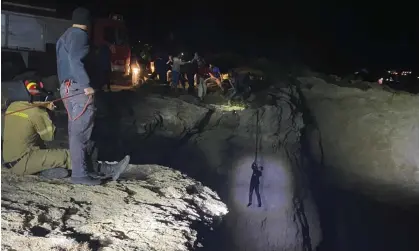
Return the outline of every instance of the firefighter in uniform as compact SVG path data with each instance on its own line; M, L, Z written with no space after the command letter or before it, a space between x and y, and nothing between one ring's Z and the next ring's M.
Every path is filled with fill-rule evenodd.
M37 82L25 81L24 85L27 89L30 96L28 101L15 101L12 99L12 103L8 106L4 120L4 136L2 156L4 161L3 166L9 169L14 173L20 175L33 174L57 167L71 169L69 150L64 149L46 149L42 141L51 141L54 139L55 127L51 120L47 110L54 110L54 104L50 102L40 102L45 100L45 95L41 95ZM66 172L61 172L64 176ZM21 83L14 83L18 85Z

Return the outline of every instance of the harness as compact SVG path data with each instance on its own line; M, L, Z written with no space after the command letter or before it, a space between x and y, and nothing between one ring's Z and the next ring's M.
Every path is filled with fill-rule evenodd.
M69 94L69 90L73 82L72 80L66 80L64 81L65 87L65 94L63 99L62 100L64 104L64 106L67 112L69 121L75 121L83 115L87 109L88 105L90 104L91 98L93 96L89 95L88 99L85 104L81 112L74 118L72 118L67 106L66 101L70 96ZM71 96L73 96L72 94Z

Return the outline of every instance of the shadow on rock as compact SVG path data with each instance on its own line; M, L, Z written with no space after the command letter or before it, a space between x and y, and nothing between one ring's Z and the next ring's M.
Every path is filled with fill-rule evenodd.
M97 121L95 127L95 135L94 139L99 149L99 160L116 161L128 154L131 156L131 164L154 164L168 166L186 173L192 177L196 178L205 183L219 179L212 177L206 156L199 147L187 144L190 138L198 132L202 123L206 123L206 113L210 114L210 110L175 99L162 97L157 95L151 97L131 92L121 92L117 93L103 93L98 103L98 109L104 111ZM122 175L126 177L133 177L140 179L144 178L144 174L139 171L131 170ZM187 160L187 166L183 160Z

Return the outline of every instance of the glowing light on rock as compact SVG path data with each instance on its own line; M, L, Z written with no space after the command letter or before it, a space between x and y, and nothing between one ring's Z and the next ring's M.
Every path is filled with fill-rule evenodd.
M238 105L211 105L215 108L223 111L241 111L246 109L246 107Z

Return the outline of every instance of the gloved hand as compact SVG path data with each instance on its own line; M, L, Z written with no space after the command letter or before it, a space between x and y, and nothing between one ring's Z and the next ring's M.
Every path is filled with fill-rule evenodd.
M91 87L87 87L89 88L85 88L84 91L85 95L89 96L94 94L95 92L95 90Z
M34 105L38 107L43 107L48 109L49 110L53 111L56 107L53 102L33 102Z
M52 102L51 102L47 104L46 107L48 109L52 111L55 110L56 107L54 103Z

